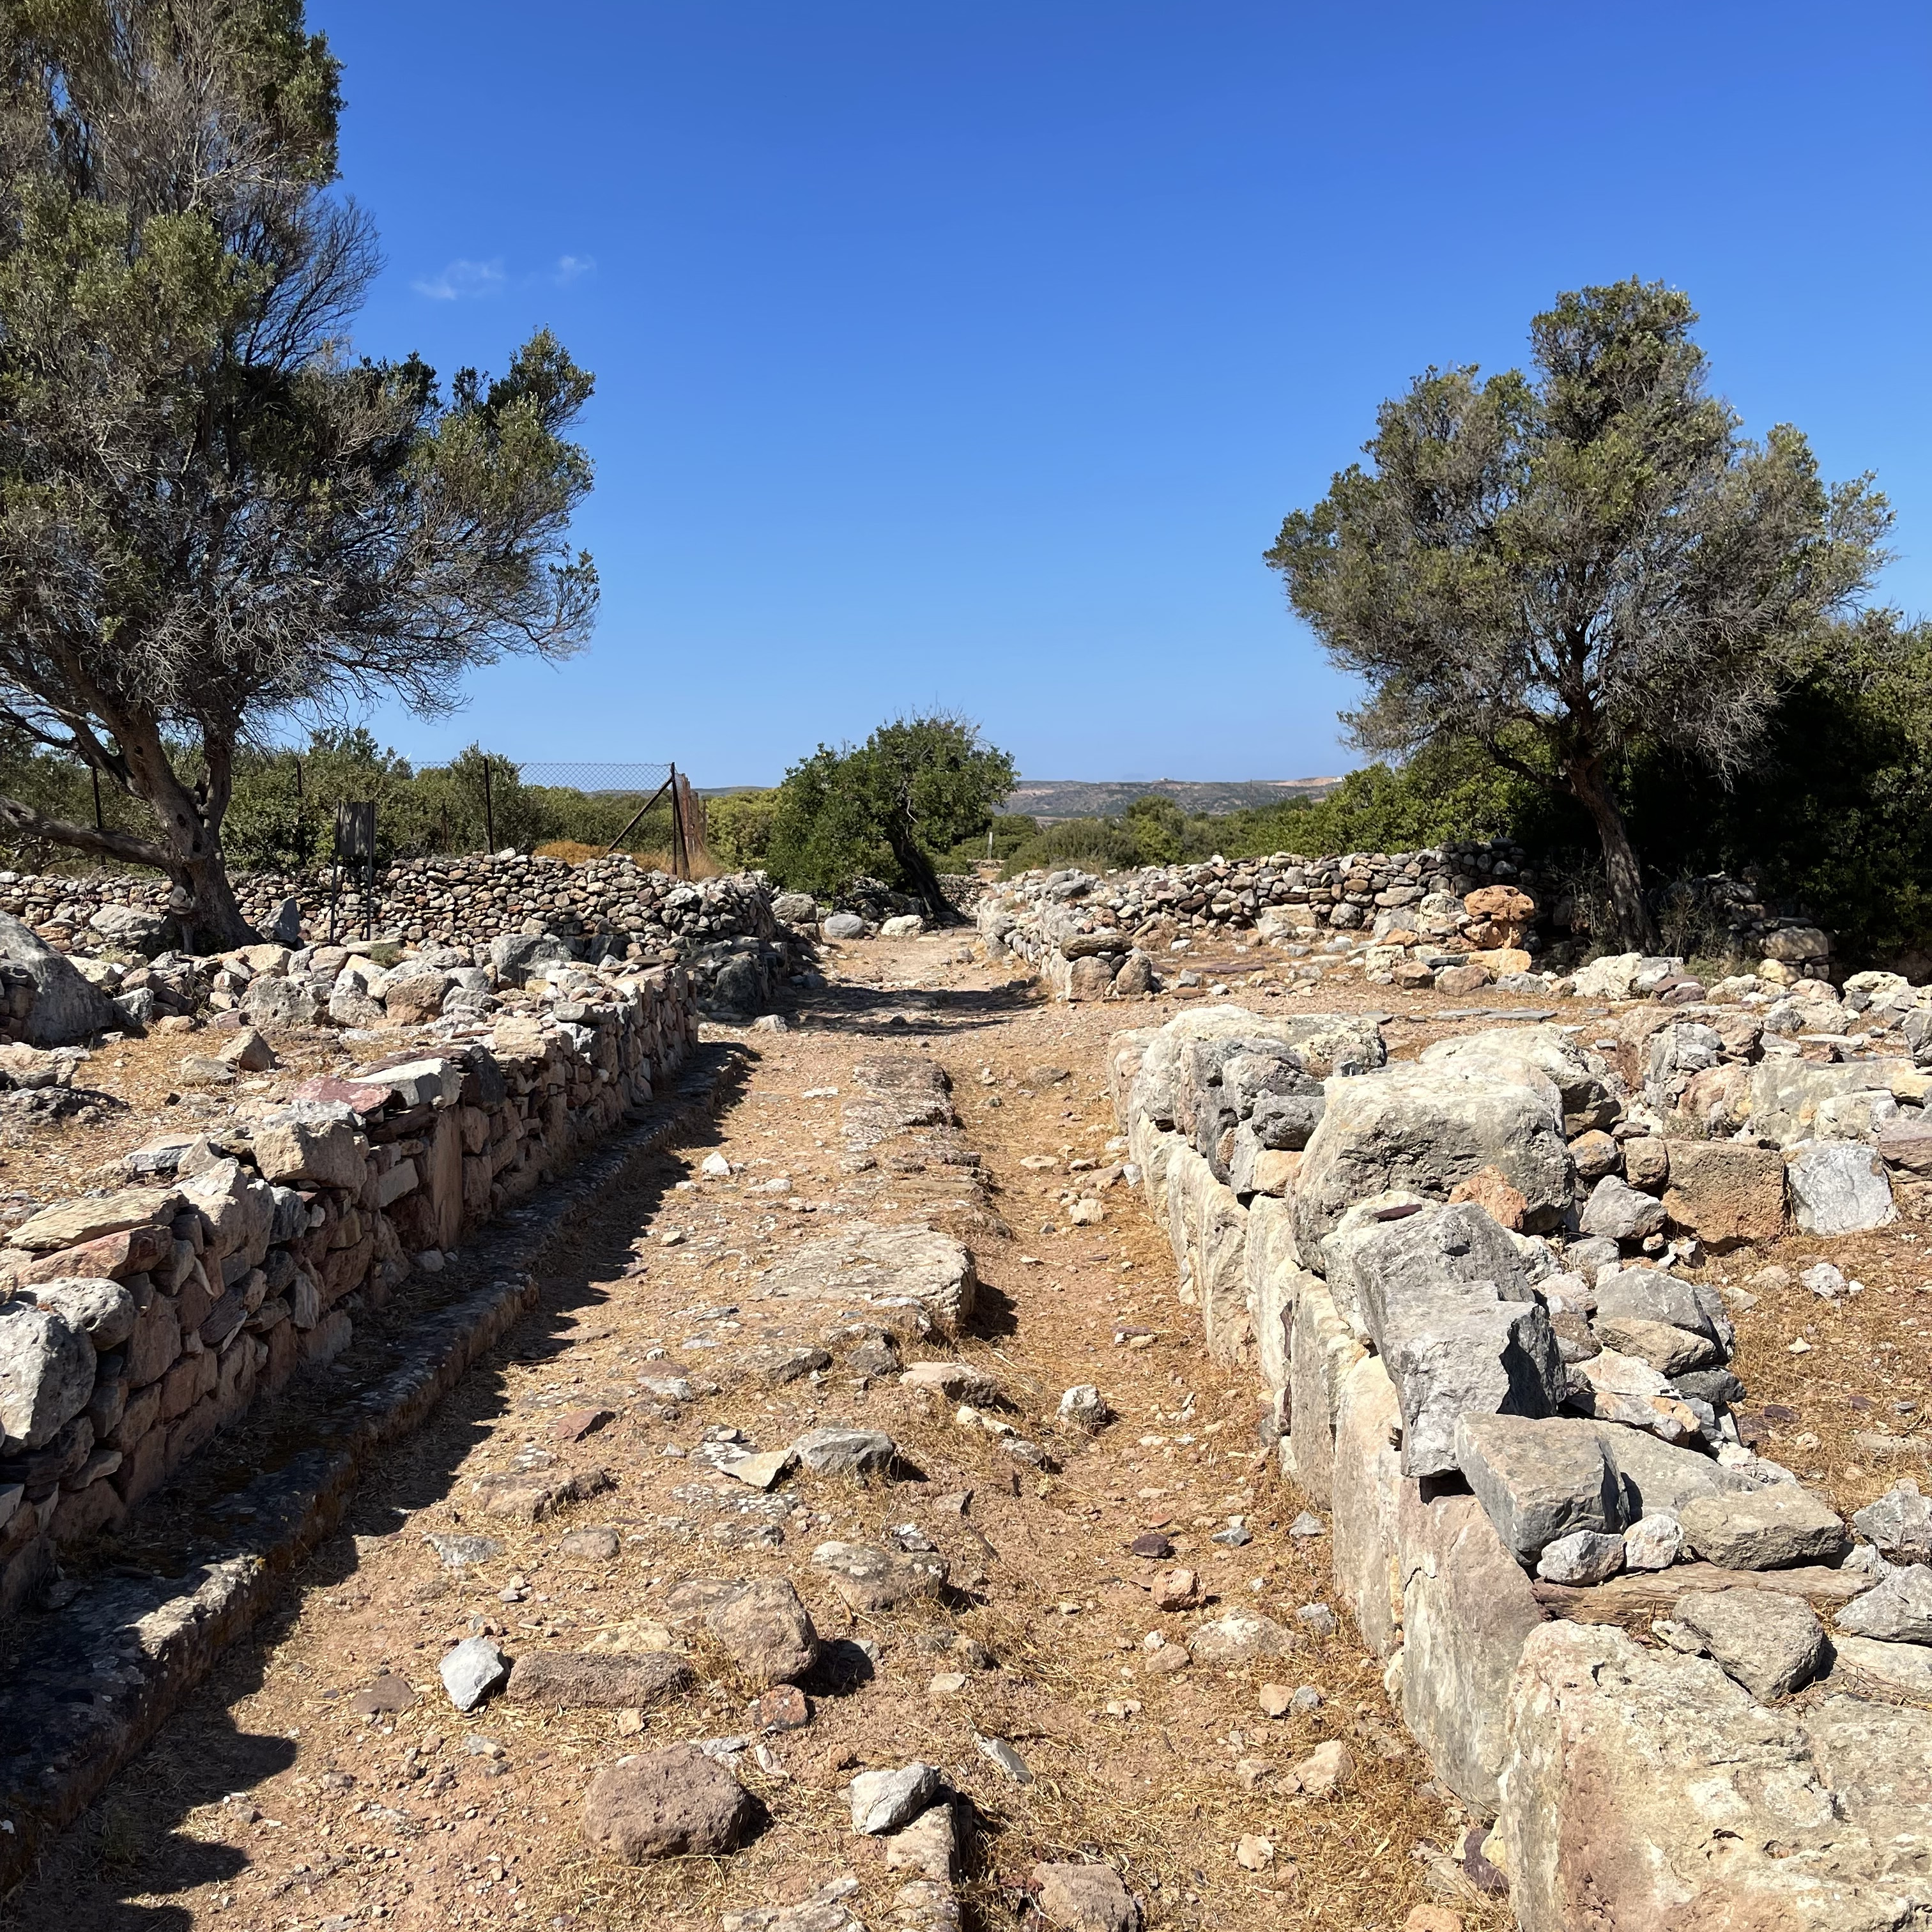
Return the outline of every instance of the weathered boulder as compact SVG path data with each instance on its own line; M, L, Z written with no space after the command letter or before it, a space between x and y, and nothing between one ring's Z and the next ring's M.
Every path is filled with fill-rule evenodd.
M1666 1213L1662 1202L1654 1196L1635 1190L1617 1175L1606 1175L1596 1184L1582 1209L1580 1224L1584 1234L1622 1242L1639 1240L1661 1232Z
M104 1352L118 1348L133 1333L138 1313L135 1298L120 1282L105 1278L59 1276L31 1286L26 1292L38 1308L58 1314L73 1328L86 1336L97 1352Z
M1678 1511L1686 1540L1699 1555L1721 1568L1743 1570L1772 1570L1802 1564L1834 1562L1843 1553L1850 1540L1843 1521L1826 1504L1794 1484L1780 1484L1745 1492L1693 1497Z
M1892 1561L1902 1564L1932 1564L1932 1500L1921 1495L1916 1480L1907 1478L1898 1483L1872 1503L1853 1514L1852 1522L1859 1532Z
M689 1667L682 1659L668 1652L526 1652L517 1658L504 1693L508 1701L567 1708L645 1708L689 1688L694 1680Z
M708 1611L706 1624L746 1676L764 1687L794 1681L810 1671L819 1654L820 1640L811 1617L790 1582L767 1578L748 1582L731 1590Z
M1696 1637L1712 1659L1761 1702L1770 1702L1799 1690L1817 1675L1826 1655L1825 1634L1810 1605L1800 1598L1774 1591L1732 1587L1723 1590L1689 1592L1678 1598L1671 1612L1672 1621Z
M778 1260L749 1292L766 1299L825 1302L841 1308L862 1308L889 1316L899 1312L950 1335L971 1310L978 1284L972 1256L963 1244L948 1235L921 1227L879 1227L854 1220L835 1237L806 1244Z
M78 1197L40 1210L13 1231L8 1239L10 1246L34 1252L47 1253L79 1246L107 1235L166 1221L179 1209L182 1197L176 1190L129 1187L106 1196Z
M1910 1642L1932 1646L1932 1568L1920 1563L1896 1569L1838 1613L1837 1627L1852 1635L1882 1641Z
M860 1773L852 1780L849 1793L854 1832L865 1835L878 1835L899 1830L929 1808L942 1790L942 1780L936 1767L916 1760L902 1768Z
M1554 1024L1540 1024L1488 1029L1436 1042L1424 1049L1419 1059L1424 1065L1449 1066L1472 1078L1492 1077L1522 1082L1527 1072L1540 1076L1554 1084L1562 1098L1564 1135L1569 1138L1606 1126L1616 1118L1618 1106L1601 1068L1592 1068L1589 1056L1573 1036Z
M1441 1284L1430 1284L1388 1312L1387 1360L1400 1397L1402 1422L1402 1470L1409 1476L1440 1475L1456 1468L1456 1431L1460 1420L1470 1415L1551 1416L1564 1398L1568 1380L1548 1316L1539 1304L1484 1300L1484 1284L1455 1284L1458 1300L1448 1301Z
M1882 1060L1834 1064L1808 1061L1783 1055L1764 1058L1751 1070L1748 1126L1754 1135L1787 1148L1815 1135L1818 1108L1826 1102L1861 1092L1887 1090L1894 1069L1910 1071L1910 1060Z
M728 1771L690 1743L623 1758L593 1774L584 1794L582 1828L593 1849L627 1864L680 1856L715 1856L734 1850L751 1833L758 1814L752 1799Z
M1547 1545L1577 1530L1620 1530L1627 1518L1618 1479L1594 1424L1582 1420L1466 1414L1459 1419L1456 1436L1456 1462L1504 1545L1521 1564L1532 1568Z
M122 1029L125 1018L109 996L83 977L65 956L46 944L28 927L13 916L0 913L0 967L11 968L31 988L31 1001L23 1021L19 1022L17 1036L37 1048L81 1045L103 1032Z
M1524 1932L1571 1932L1575 1927L1724 1926L1767 1932L1864 1932L1904 1924L1932 1910L1932 1874L1916 1852L1932 1828L1932 1714L1833 1696L1806 1713L1768 1710L1712 1664L1640 1647L1613 1626L1552 1623L1529 1635L1508 1702L1509 1760L1501 1780L1500 1831L1516 1922Z
M318 1024L328 1012L328 1002L322 992L307 979L296 980L279 975L260 976L252 980L242 998L242 1010L256 1026L278 1030Z
M308 1184L359 1191L366 1175L367 1148L348 1106L308 1101L271 1115L256 1125L251 1146L262 1178L276 1184Z
M802 1466L818 1474L853 1475L885 1473L891 1468L898 1451L892 1438L884 1432L832 1426L811 1430L790 1445L792 1454Z
M1642 1428L1598 1423L1592 1424L1619 1480L1630 1520L1662 1514L1676 1516L1694 1498L1728 1494L1749 1495L1756 1486L1744 1477L1696 1450L1668 1443Z
M0 1304L0 1443L10 1456L42 1448L88 1405L96 1376L96 1350L87 1336L58 1312L17 1298Z
M1304 1259L1313 1262L1322 1241L1350 1206L1367 1196L1399 1187L1444 1199L1458 1182L1486 1166L1496 1168L1526 1198L1526 1225L1533 1228L1554 1226L1570 1200L1570 1161L1562 1132L1562 1100L1552 1084L1538 1076L1534 1085L1498 1079L1465 1078L1454 1069L1408 1064L1330 1084L1324 1116L1304 1151L1295 1190L1297 1237Z
M1527 1266L1513 1238L1483 1208L1468 1202L1446 1207L1430 1203L1409 1210L1417 1196L1381 1195L1348 1210L1323 1245L1323 1261L1337 1310L1374 1339L1384 1353L1394 1304L1408 1311L1428 1305L1434 1284L1486 1282L1492 1292L1483 1298L1526 1303L1532 1298ZM1404 1312L1405 1322L1418 1318L1412 1311Z
M1395 1523L1402 1483L1399 1448L1402 1420L1398 1396L1382 1358L1366 1356L1355 1364L1342 1383L1336 1418L1331 1516L1333 1571L1338 1590L1353 1615L1364 1646L1376 1656L1387 1657L1398 1646L1402 1607Z
M1889 1223L1897 1217L1884 1162L1870 1148L1858 1142L1834 1140L1802 1142L1787 1149L1785 1156L1786 1181L1794 1220L1802 1231L1820 1236L1863 1232Z
M904 1554L874 1546L834 1540L817 1546L812 1558L815 1567L825 1574L850 1607L862 1612L883 1610L920 1597L933 1595L944 1587L949 1570L944 1559L933 1554Z
M1062 1863L1040 1863L1034 1867L1032 1880L1041 1917L1057 1932L1138 1932L1141 1922L1138 1909L1118 1874L1108 1866Z

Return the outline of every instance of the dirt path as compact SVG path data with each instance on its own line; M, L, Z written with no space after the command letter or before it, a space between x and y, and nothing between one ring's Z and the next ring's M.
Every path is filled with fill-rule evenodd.
M722 1913L794 1901L842 1873L859 1881L845 1911L872 1928L898 1924L881 1841L854 1835L844 1789L855 1771L929 1760L971 1803L979 1829L962 1895L969 1927L1028 1924L1025 1883L1037 1859L1104 1859L1126 1880L1150 1924L1400 1928L1413 1905L1444 1899L1440 1857L1464 1822L1401 1728L1351 1631L1312 1608L1328 1598L1326 1538L1289 1535L1302 1503L1274 1474L1252 1377L1220 1373L1174 1294L1167 1244L1124 1184L1101 1072L1106 1034L1172 1006L1056 1007L944 938L848 948L784 1034L748 1034L756 1064L709 1144L667 1157L640 1192L601 1200L528 1319L356 1501L350 1526L301 1574L280 1618L239 1648L0 1912L8 1932L487 1927L712 1928ZM736 1855L628 1868L590 1854L580 1834L580 1797L592 1772L627 1752L719 1738L766 1820ZM903 1316L764 1294L764 1270L860 1221L936 1228L968 1244L982 1286L959 1338L908 1336ZM692 1660L694 1687L647 1708L564 1708L496 1698L460 1715L436 1676L450 1646L484 1634L512 1654L676 1647ZM829 1643L799 1729L767 1729L736 1669L688 1616L694 1582L788 1577ZM887 1432L911 1474L856 1478L795 1468L766 1494L716 1466L832 1424ZM878 1612L854 1610L812 1554L831 1540L943 1558L949 1586ZM1292 1653L1227 1670L1158 1667L1200 1616L1255 1608L1296 1632ZM856 1132L884 1058L944 1069L958 1124ZM1002 1438L899 1382L916 1360L960 1360L998 1382ZM1304 1796L1281 1774L1331 1739L1346 1744L1355 1770L1340 1792ZM1164 1615L1148 1593L1177 1561L1201 1573L1205 1611ZM1064 1390L1096 1384L1117 1418L1092 1436L1057 1417ZM601 1470L612 1486L522 1520L517 1498ZM1278 1719L1263 1714L1262 1684L1315 1691ZM1508 1922L1498 1906L1456 1899L1471 1931ZM1010 1744L1031 1781L1003 1772L982 1741ZM1173 1546L1165 1562L1129 1549L1150 1533Z

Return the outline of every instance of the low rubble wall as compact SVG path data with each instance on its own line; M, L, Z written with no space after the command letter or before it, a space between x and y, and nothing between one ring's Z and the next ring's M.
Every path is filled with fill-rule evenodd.
M385 1063L302 1083L286 1100L244 1105L206 1129L164 1134L127 1156L127 1186L48 1206L10 1229L0 1251L0 1608L34 1587L55 1548L117 1524L196 1451L303 1366L329 1360L349 1344L358 1315L382 1304L414 1267L436 1269L468 1231L515 1204L665 1087L698 1039L692 980L674 966L608 974L560 998L548 985L462 1043L413 1040Z
M1525 1932L1664 1923L1844 1928L1904 1923L1932 1912L1932 1712L1888 1700L1932 1694L1932 1506L1904 1484L1846 1523L1744 1438L1730 1313L1696 1262L1700 1248L1774 1233L1808 1198L1780 1150L1648 1133L1647 1101L1603 1054L1547 1024L1499 1029L1439 1041L1414 1062L1390 1065L1377 1026L1359 1017L1215 1007L1114 1036L1107 1072L1136 1180L1173 1245L1181 1302L1198 1310L1212 1354L1257 1374L1284 1476L1328 1517L1336 1591L1440 1779L1482 1822L1468 1846L1474 1870L1502 1870ZM1823 1700L1784 1701L1822 1678ZM1870 1146L1840 1143L1882 1177Z
M551 938L578 958L684 966L702 998L748 1012L769 1004L775 988L808 963L809 934L774 916L772 889L761 873L685 882L641 867L622 854L579 863L514 853L411 859L390 867L381 875L374 933L397 946L467 950L471 965L488 966L489 948L506 936ZM28 874L0 870L0 911L20 920L47 943L74 955L153 956L182 946L183 935L169 913L169 882L138 874ZM244 914L257 929L292 950L328 942L329 878L326 870L299 876L239 873L233 881ZM344 886L339 933L346 935L363 925L360 897Z
M1187 969L1186 952L1214 940L1265 944L1301 960L1298 976L1316 981L1340 966L1372 982L1469 994L1489 983L1538 994L1566 989L1570 902L1549 903L1552 888L1513 843L1498 842L1404 853L1311 859L1284 852L1262 860L1210 861L1098 877L1076 870L1032 873L985 891L976 918L988 949L1032 964L1059 997L1078 1000L1147 992L1164 963ZM1817 928L1704 883L1706 900L1724 922L1736 956L1775 961L1798 977L1826 973L1830 942ZM1630 955L1630 971L1678 987L1688 980L1682 958L1640 961ZM1545 957L1560 970L1537 970Z

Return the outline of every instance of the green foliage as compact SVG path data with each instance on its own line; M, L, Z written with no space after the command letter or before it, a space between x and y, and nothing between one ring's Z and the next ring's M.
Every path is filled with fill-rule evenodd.
M777 815L780 794L778 788L728 794L706 800L706 839L711 856L728 872L766 868L773 826Z
M1730 790L1698 766L1652 751L1634 758L1624 776L1634 831L1666 874L1722 871L1756 878L1771 901L1803 908L1837 935L1842 957L1862 964L1932 950L1932 624L1904 625L1889 613L1874 613L1819 636L1796 655L1758 763Z
M1288 517L1267 559L1338 667L1366 681L1369 700L1348 720L1365 748L1407 753L1449 740L1473 738L1531 782L1568 789L1591 813L1627 942L1650 940L1639 867L1612 788L1612 770L1638 744L1675 748L1717 772L1735 775L1759 748L1790 655L1869 580L1891 514L1868 477L1827 486L1801 433L1775 424L1761 444L1745 440L1730 407L1706 392L1706 361L1689 333L1696 316L1681 292L1634 280L1564 294L1532 325L1536 378L1511 370L1479 382L1474 368L1432 369L1379 411L1370 462L1338 473L1322 502ZM1541 756L1524 759L1510 740L1535 742Z
M468 670L511 651L566 656L587 637L597 602L595 569L566 544L569 516L591 484L588 458L568 436L591 384L548 331L533 334L496 381L459 370L446 398L422 361L352 362L348 330L379 264L372 229L352 202L336 195L338 65L296 0L9 0L0 14L0 714L25 739L89 764L143 813L61 817L0 794L0 815L16 835L165 869L191 898L199 931L230 940L245 933L224 870L223 822L264 721L296 715L328 720L383 695L428 713L448 708ZM237 834L242 846L286 854L302 844L302 814L265 794ZM453 773L424 806L447 816L467 809L468 779Z
M778 792L766 837L766 864L775 878L787 888L830 897L862 874L917 893L936 915L944 910L935 873L935 858L986 836L995 804L1012 789L1015 775L1011 758L982 742L976 726L956 717L934 715L899 718L881 725L860 746L834 750L824 746L789 770Z

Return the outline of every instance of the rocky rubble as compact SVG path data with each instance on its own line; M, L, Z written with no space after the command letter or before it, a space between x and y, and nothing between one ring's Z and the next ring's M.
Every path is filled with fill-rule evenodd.
M1286 852L1249 861L1222 860L1099 877L1074 869L1029 873L984 892L976 918L988 950L1032 964L1060 998L1082 1000L1144 993L1159 976L1158 962L1187 970L1186 953L1217 938L1262 944L1296 960L1295 976L1313 983L1340 967L1360 971L1368 982L1469 996L1488 984L1538 994L1574 991L1592 998L1698 999L1704 992L1677 958L1598 961L1568 980L1558 967L1537 970L1537 959L1572 918L1570 900L1547 904L1547 891L1516 846L1500 842L1401 854L1309 859ZM1763 958L1794 979L1825 971L1829 941L1816 927L1773 916L1761 905L1718 892L1736 952ZM1575 946L1562 938L1550 950L1552 960L1574 958Z
M46 947L72 956L82 973L134 1024L195 1010L210 991L235 992L220 976L327 979L314 1017L328 1016L349 953L383 969L428 958L444 974L490 976L461 987L471 995L494 990L507 946L520 966L545 960L683 967L705 1003L746 1014L767 1006L776 988L809 967L811 919L794 926L774 914L772 889L761 873L683 882L616 854L580 864L508 852L406 860L389 868L381 880L375 941L328 944L328 878L239 874L236 891L250 921L274 943L218 957L190 957L164 880L124 874L32 876L0 871L0 908ZM48 1045L82 1039L89 1028L69 1024L56 1042L32 1028L23 968L32 965L15 934L0 946L9 1036ZM360 902L344 899L343 931L362 922ZM272 953L296 956L295 968L260 964ZM94 1015L92 1031L116 1023Z
M1726 1922L1780 1900L1766 1922L1850 1928L1932 1910L1932 1881L1915 1852L1932 1829L1932 1714L1870 1703L1850 1688L1801 1716L1763 1712L1832 1665L1816 1606L1832 1606L1851 1672L1898 1685L1932 1682L1932 1580L1917 1489L1901 1485L1850 1525L1740 1437L1732 1325L1716 1292L1676 1268L1699 1250L1835 1214L1868 1226L1892 1209L1843 1203L1886 1186L1883 1154L1850 1134L1895 1124L1918 1090L1912 1060L1801 1058L1751 1006L1676 1008L1648 1004L1591 1046L1559 1026L1498 1028L1445 1041L1396 1066L1364 1034L1322 1055L1351 1023L1309 1013L1286 1025L1232 1007L1205 1007L1113 1039L1108 1082L1148 1202L1172 1240L1182 1302L1199 1307L1209 1347L1258 1371L1285 1475L1331 1515L1336 1586L1445 1784L1499 1824L1486 1852L1510 1874L1526 1932L1556 1932L1609 1896L1618 1923ZM1699 1138L1693 1082L1736 1066L1740 1140ZM1588 1602L1640 1580L1655 1648L1575 1624L1623 1620ZM1878 975L1846 992L1900 1031L1917 1006ZM1790 1824L1804 1858L1714 1857L1716 1838L1781 1839ZM1270 1166L1235 1158L1244 1134L1264 1142L1283 1096L1298 1109ZM1847 1157L1822 1182L1811 1178L1820 1154Z
M581 1148L613 1130L675 1072L696 1042L696 1018L689 980L675 967L592 973L577 967L418 1030L386 1060L301 1083L281 1099L252 1096L207 1123L158 1136L126 1156L128 1186L49 1205L10 1227L0 1262L0 1605L16 1602L43 1574L50 1549L117 1524L186 1460L304 1364L328 1361L349 1345L358 1315L382 1304L414 1267L437 1268L468 1230L526 1198ZM240 1011L265 1012L250 989L298 987L284 967L230 994Z

